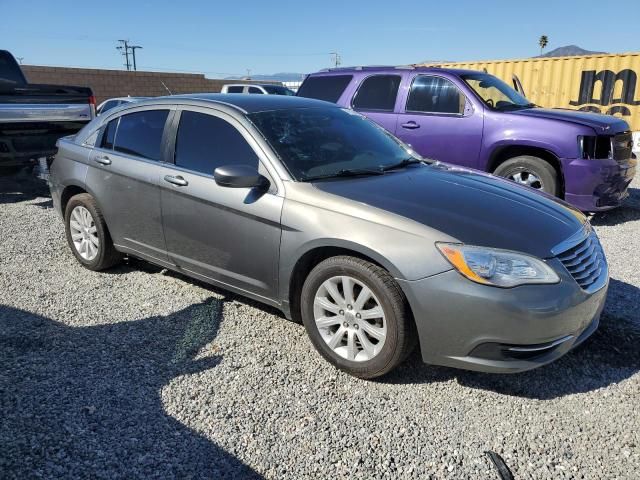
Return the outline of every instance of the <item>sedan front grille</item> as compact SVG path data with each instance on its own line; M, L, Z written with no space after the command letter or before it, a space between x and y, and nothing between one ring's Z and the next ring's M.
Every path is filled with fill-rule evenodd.
M557 257L580 286L584 290L590 291L600 284L599 280L608 274L606 260L601 245L597 236L594 232L589 229L588 234L585 230L586 235L581 241L567 249L557 254Z

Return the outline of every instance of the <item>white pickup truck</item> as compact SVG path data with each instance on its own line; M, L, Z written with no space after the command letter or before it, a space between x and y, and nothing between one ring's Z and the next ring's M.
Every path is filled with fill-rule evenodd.
M0 174L12 172L36 163L38 159L48 157L56 153L56 143L59 138L77 133L88 122L95 117L95 98L90 88L59 85L28 84L16 60L8 51L0 50Z

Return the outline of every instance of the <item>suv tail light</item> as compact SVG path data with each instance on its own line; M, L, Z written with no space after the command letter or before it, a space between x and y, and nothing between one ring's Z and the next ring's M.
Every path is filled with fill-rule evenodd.
M94 95L92 94L89 98L88 102L91 108L91 113L93 119L96 115L96 99Z

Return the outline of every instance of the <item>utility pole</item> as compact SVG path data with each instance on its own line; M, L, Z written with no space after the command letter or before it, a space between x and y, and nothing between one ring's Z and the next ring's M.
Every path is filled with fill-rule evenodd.
M340 64L341 66L341 57L339 53L337 52L330 52L330 56L331 54L333 57L334 67L337 68Z
M129 50L130 48L128 44L129 40L121 40L123 39L117 41L121 43L121 45L116 47L116 48L122 52L126 59L126 63L125 63L127 71L130 71L131 67L129 60Z
M14 57L18 60L19 64L22 64L23 62L24 57Z
M135 51L136 49L140 49L144 48L141 46L136 45L132 46L129 46L130 51L131 50L133 61L133 70L136 71L137 71L136 59Z
M251 69L246 69L247 75L247 80L250 80L251 78Z

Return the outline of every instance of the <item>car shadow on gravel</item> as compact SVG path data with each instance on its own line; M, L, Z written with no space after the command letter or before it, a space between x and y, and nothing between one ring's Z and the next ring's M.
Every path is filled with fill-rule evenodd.
M605 306L598 330L580 346L555 362L531 371L513 374L488 374L427 365L423 364L418 349L405 364L382 379L384 383L399 384L416 384L455 380L461 385L473 388L492 391L503 394L543 400L548 400L572 394L593 391L627 379L640 371L640 313L635 313L636 317L628 318L618 317L608 312ZM608 302L614 300L636 306L640 295L640 289L629 284L611 279Z
M254 470L204 437L175 420L165 410L161 397L161 390L178 376L195 374L215 367L221 360L220 356L196 358L201 348L215 339L221 319L223 300L212 299L164 317L152 317L141 320L85 327L70 327L29 312L0 305L0 446L0 470L2 478L230 478L261 478Z

